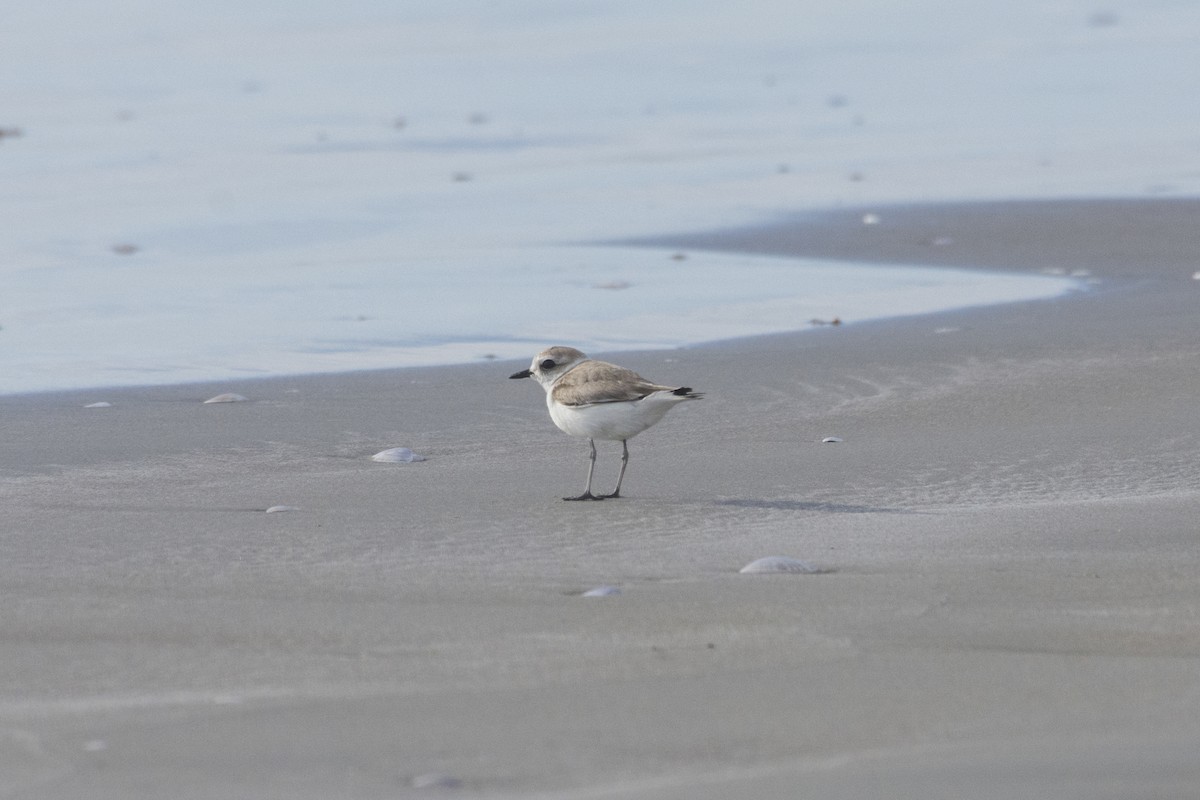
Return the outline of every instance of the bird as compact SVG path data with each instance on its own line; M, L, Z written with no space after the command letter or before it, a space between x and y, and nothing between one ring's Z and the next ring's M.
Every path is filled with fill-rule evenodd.
M682 402L699 399L704 396L690 387L674 387L652 383L628 368L590 358L578 349L566 346L554 346L537 353L529 368L510 375L510 379L532 378L542 386L551 418L558 428L570 435L588 438L590 446L589 465L585 490L579 496L562 498L569 501L618 499L629 458L628 440L660 421L670 409ZM597 454L595 439L621 441L623 448L622 460L615 490L610 494L592 494L592 484Z

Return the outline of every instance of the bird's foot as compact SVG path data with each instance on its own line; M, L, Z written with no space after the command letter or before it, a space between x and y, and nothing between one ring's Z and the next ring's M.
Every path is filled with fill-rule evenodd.
M595 500L597 501L605 499L608 496L602 495L594 495L589 491L575 497L566 497L562 500L569 501Z
M600 495L595 499L600 499L621 498L618 490L610 494L604 495Z

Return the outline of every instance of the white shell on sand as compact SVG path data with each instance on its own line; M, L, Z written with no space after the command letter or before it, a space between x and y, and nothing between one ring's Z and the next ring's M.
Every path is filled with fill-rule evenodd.
M413 777L410 782L412 788L421 789L453 789L462 787L462 781L455 777L442 773L428 773Z
M833 436L822 438L822 443L839 443L843 442L843 438Z
M608 585L602 585L589 590L582 593L581 597L602 597L615 596L621 594L621 590L617 587Z
M424 456L419 455L415 453L408 448L400 447L383 450L370 458L375 462L396 463L406 463L417 462L427 460Z
M269 507L265 511L265 513L276 513L296 511L300 510L298 507L286 505L277 505Z
M862 218L862 223L866 225L875 225L881 223L881 218L878 214L870 213L865 213Z
M249 399L239 394L231 393L223 393L204 401L204 404L244 402Z
M814 574L822 571L819 567L807 562L785 556L771 556L754 560L738 571L743 574Z
M101 401L85 405L84 408L107 408L112 406L112 403Z

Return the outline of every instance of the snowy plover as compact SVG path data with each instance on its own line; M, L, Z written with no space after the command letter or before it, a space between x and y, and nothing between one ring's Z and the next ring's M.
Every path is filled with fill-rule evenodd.
M570 435L588 437L591 448L586 488L582 495L564 500L599 500L618 497L629 457L627 440L660 421L675 404L688 400L699 399L702 395L687 387L671 387L651 383L631 370L608 363L589 359L584 353L571 347L555 346L538 353L529 368L511 375L512 379L533 378L544 388L550 415L557 427ZM595 439L621 441L623 445L622 463L615 490L610 495L593 495L591 489L596 457Z

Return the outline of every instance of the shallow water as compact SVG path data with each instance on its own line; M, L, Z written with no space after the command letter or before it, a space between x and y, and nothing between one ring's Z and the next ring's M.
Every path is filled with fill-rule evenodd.
M759 2L569 5L542 3L299 2L162 7L137 0L117 0L94 12L55 0L9 10L0 38L0 71L7 77L0 140L0 393L525 357L552 342L593 350L660 347L804 327L813 319L846 321L1054 295L1075 284L1064 280L708 254L580 244L767 221L782 211L912 200L1199 191L1190 97L1199 9L1179 3L1150 3L1128 18L1073 5L946 6L926 1L888 10L873 3Z

